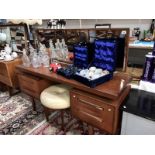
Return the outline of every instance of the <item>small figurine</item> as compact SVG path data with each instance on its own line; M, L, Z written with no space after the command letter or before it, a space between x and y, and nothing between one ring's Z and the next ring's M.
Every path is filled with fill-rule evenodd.
M66 21L62 19L58 20L59 19L52 19L48 21L47 24L47 28L51 28L54 29L58 28L59 30L59 28L63 29L65 27L66 23Z
M134 28L133 32L133 36L137 37L138 41L139 40L140 34L141 32L139 27L135 27L137 28Z
M55 74L57 71L57 70L61 68L61 65L57 63L54 63L50 64L50 66L49 70L52 72L52 70Z
M56 19L52 19L48 21L47 24L47 28L50 27L48 28L56 29L57 28L58 20Z
M61 29L63 29L65 27L66 23L67 22L63 19L59 19L61 20L58 20L58 24L59 24Z

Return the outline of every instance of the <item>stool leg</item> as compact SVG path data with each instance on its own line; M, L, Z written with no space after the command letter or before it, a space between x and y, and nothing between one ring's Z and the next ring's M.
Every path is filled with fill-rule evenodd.
M61 110L61 118L62 124L61 125L61 129L64 130L64 110Z
M48 123L49 121L49 115L50 113L48 108L44 107L45 116L47 121Z
M36 111L36 105L35 101L33 97L31 97L33 110Z

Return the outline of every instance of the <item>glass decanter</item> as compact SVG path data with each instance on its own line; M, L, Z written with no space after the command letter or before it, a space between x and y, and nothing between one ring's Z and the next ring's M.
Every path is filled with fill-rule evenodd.
M29 49L30 53L29 58L32 63L33 54L34 55L35 50L30 44Z
M68 48L66 44L64 39L62 39L62 44L63 54L63 58L66 60L68 60L68 56L69 52L68 54Z
M27 50L23 49L23 53L22 60L24 66L26 67L30 67L31 63L29 58L26 53L26 51Z
M57 42L55 44L56 49L55 50L57 55L57 59L62 59L63 57L62 44L62 42L61 44L59 39L57 39Z
M69 54L67 45L65 45L63 49L63 56L65 60L68 60L68 56Z
M50 45L50 51L51 53L50 54L52 63L56 58L57 60L57 56L56 49L54 47L52 40L51 39L49 43Z
M41 66L41 64L39 56L36 51L37 50L35 50L32 60L32 66L35 68L37 68Z
M47 52L43 54L42 59L42 63L44 67L49 67L50 61L50 59Z

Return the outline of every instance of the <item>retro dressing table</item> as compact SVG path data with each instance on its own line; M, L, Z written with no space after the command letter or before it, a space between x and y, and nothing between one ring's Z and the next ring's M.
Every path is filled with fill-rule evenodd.
M121 117L120 110L119 110L121 105L129 93L130 89L130 85L128 85L131 80L131 79L127 74L123 73L115 73L113 79L94 88L90 88L81 83L71 79L67 79L55 73L51 73L48 69L48 68L41 67L36 69L32 67L27 68L22 65L19 65L15 68L17 69L18 77L22 79L20 83L21 86L23 91L35 97L40 95L39 87L34 87L38 84L41 88L42 85L46 85L43 81L43 83L40 81L47 79L45 80L51 81L51 85L55 83L61 83L69 85L73 87L73 88L70 93L71 101L71 111L73 115L74 116L87 123L104 131L105 131L110 134L118 134L120 131L120 115Z

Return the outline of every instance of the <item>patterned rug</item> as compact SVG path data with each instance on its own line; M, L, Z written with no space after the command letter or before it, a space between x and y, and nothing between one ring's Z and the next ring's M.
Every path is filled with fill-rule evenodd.
M10 98L8 92L0 92L0 135L87 135L88 133L88 128L87 124L83 123L83 125L76 119L71 117L70 111L68 109L65 113L65 117L64 121L65 125L65 131L61 130L61 121L59 115L60 117L60 112L58 111L53 112L50 116L50 122L48 123L45 119L44 113L43 112L43 108L39 102L40 101L36 101L37 108L36 112L32 110L32 105L31 100L28 96L23 93L18 93L20 94L15 95ZM100 130L96 129L95 128L95 134L105 134L98 131Z

